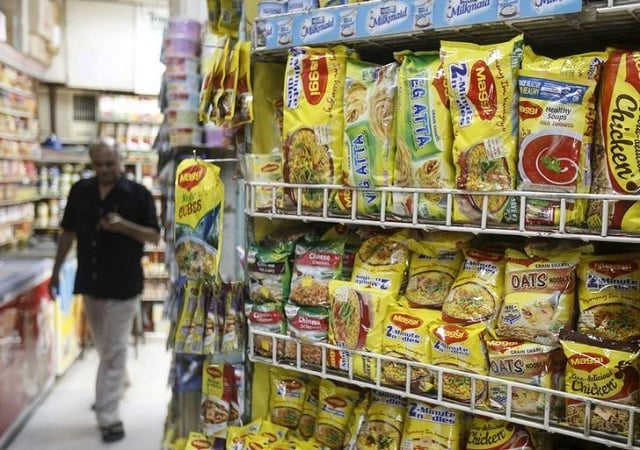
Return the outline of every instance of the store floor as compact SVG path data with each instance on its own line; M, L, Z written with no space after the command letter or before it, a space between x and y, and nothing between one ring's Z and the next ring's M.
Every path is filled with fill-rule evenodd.
M161 448L164 422L171 394L167 383L171 354L165 350L165 340L161 338L146 338L146 342L138 345L138 358L135 357L134 348L130 348L128 359L128 369L132 386L126 391L121 404L121 413L126 435L122 441L103 445L91 406L94 400L94 383L98 362L97 353L92 349L87 349L82 358L77 359L65 374L57 380L50 392L15 439L9 446L7 450L25 450L29 449L50 450L90 450L99 449L122 450L126 449L147 450L157 450Z

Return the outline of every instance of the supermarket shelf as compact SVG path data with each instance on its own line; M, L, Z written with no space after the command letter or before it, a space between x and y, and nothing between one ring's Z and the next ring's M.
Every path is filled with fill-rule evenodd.
M60 227L58 226L34 226L33 229L34 231L45 232L56 232L60 231Z
M87 151L78 152L78 151L70 152L72 151L61 151L42 149L41 157L36 160L39 162L45 164L52 164L77 163L88 164L90 161Z
M23 177L8 177L0 176L0 184L14 184L18 183L25 184L33 183L37 181L37 178Z
M10 154L4 154L0 153L0 160L9 160L30 161L36 161L40 160L41 156L40 155L36 155L30 154L32 155Z
M3 62L11 66L20 71L39 79L41 79L45 71L45 67L40 63L34 59L20 52L7 43L1 42L0 45L0 62Z
M640 20L640 3L636 0L589 1L583 5L581 12L565 14L548 15L543 17L503 20L464 25L455 25L422 31L411 31L381 36L369 36L349 40L339 37L318 42L308 42L310 37L305 36L308 45L330 45L341 43L355 46L364 59L379 59L392 60L392 51L406 48L414 50L437 50L441 40L451 40L473 42L480 44L494 43L507 40L519 33L524 33L526 42L549 56L557 56L599 49L603 49L608 46L618 46L622 48L634 48L640 46L640 36L637 32ZM284 60L287 50L293 43L277 48L260 48L256 46L256 35L252 40L253 56L259 60ZM264 19L272 33L277 36L277 21L285 17L295 17L296 13ZM352 9L354 5L343 5L332 8L339 17L341 11ZM442 11L446 6L441 2L435 1L434 11ZM360 4L357 8L367 9L366 4ZM562 43L558 46L558 36L562 36Z
M29 198L22 199L8 200L0 200L0 207L5 206L11 206L38 201L41 197L31 197Z
M501 235L539 237L593 241L640 243L640 234L625 234L608 228L608 220L601 220L602 226L599 231L570 227L565 222L565 214L568 202L575 199L603 200L603 205L601 219L608 218L610 202L620 200L639 201L638 195L622 195L582 194L547 192L511 191L487 192L474 192L462 190L387 187L383 188L358 188L335 185L309 185L280 183L246 182L245 213L253 217L277 219L387 227L468 232L474 234L485 233ZM525 224L525 208L528 201L539 198L546 199L554 199L560 202L560 220L558 226L536 227ZM507 196L519 198L520 213L518 224L490 223L487 212L488 202L491 196L503 197ZM440 222L427 221L418 217L418 198L419 194L435 194L446 196L446 219ZM474 223L457 223L453 221L453 207L456 196L469 196L482 197L481 217ZM357 210L357 191L375 192L380 194L381 212L374 217L358 215ZM405 195L413 195L413 209L410 218L395 217L388 209L387 201L392 193L401 193ZM342 215L333 213L329 206L330 193L334 191L348 191L354 199L351 210ZM302 205L302 189L321 191L324 199L322 206L316 211L305 211ZM279 209L276 203L277 191L283 188L297 190L297 203L290 209ZM257 191L264 199L265 190L271 192L270 205L260 209L256 202Z
M67 197L67 195L65 194L41 194L39 197L39 199L43 200L56 199L63 199Z
M0 222L0 228L7 227L11 227L27 223L28 224L32 224L34 220L33 218L25 218L23 219L4 222Z
M12 116L26 118L31 119L35 118L35 117L34 113L19 110L0 106L0 113Z
M169 275L167 274L145 274L144 277L147 280L167 280L169 279Z
M161 126L162 120L157 121L151 120L137 120L115 119L104 119L100 118L102 119L98 119L98 123L105 124L111 124L134 125L158 126Z
M640 441L633 439L634 422L636 417L640 417L640 408L571 394L562 391L543 388L517 382L426 364L391 357L368 352L348 351L350 372L335 371L327 367L327 351L334 350L345 352L344 348L324 343L313 343L322 350L322 366L311 366L301 360L301 342L287 336L254 330L249 328L249 361L281 367L303 373L367 388L399 395L404 397L438 404L445 407L519 424L618 448L640 450ZM590 420L585 420L582 428L569 426L553 414L552 402L556 399L585 401L585 414L588 418L596 408L608 407L617 413L629 414L629 437L590 430ZM489 409L478 401L460 402L446 398L442 389L443 375L455 375L469 378L471 385L470 399L475 399L483 383L490 382L507 390L505 411ZM538 395L544 395L545 407L542 416L523 415L512 411L513 388L525 390ZM394 362L407 369L404 386L392 386L383 384L381 378L381 362ZM420 368L434 374L435 386L434 391L427 394L416 393L411 390L411 370ZM353 376L353 355L366 356L375 360L376 372L375 380L365 380ZM289 362L281 360L278 354L278 347L282 348L287 341L296 345L296 358ZM271 340L271 354L267 356L256 355L254 343L256 337Z
M0 139L4 139L18 141L22 141L37 142L37 137L35 136L28 136L12 135L14 134L0 132Z

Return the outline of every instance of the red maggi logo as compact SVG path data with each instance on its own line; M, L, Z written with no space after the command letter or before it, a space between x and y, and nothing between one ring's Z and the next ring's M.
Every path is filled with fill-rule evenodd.
M444 325L436 328L435 334L442 340L448 344L465 341L469 336L467 331L462 328L456 326L450 325Z
M493 119L497 110L497 95L495 83L490 67L483 61L478 61L472 66L471 73L470 85L468 93L468 98L475 106L478 114L482 120L487 121Z
M543 109L538 105L530 101L521 100L519 104L519 115L521 120L523 120L541 117L543 113Z
M347 406L347 402L343 399L338 397L332 397L334 396L330 397L329 397L325 400L327 404L334 408L343 408Z
M599 261L595 261L589 264L591 269L600 273L608 275L614 278L622 275L632 273L638 269L638 264L633 261L621 261L613 262Z
M593 353L581 353L569 357L567 361L570 366L587 372L591 372L596 369L604 366L608 365L610 361L607 357Z
M189 190L198 185L199 183L204 177L206 173L206 166L199 164L188 167L179 174L178 179L178 185L184 189Z
M302 65L302 84L306 99L312 105L317 105L322 99L326 90L328 70L327 64L325 56L311 56L304 59Z
M397 326L403 330L420 327L423 323L423 320L419 318L407 314L401 313L396 313L391 316L391 321Z
M223 374L221 370L214 366L209 366L206 370L209 375L215 378L219 378L222 377Z

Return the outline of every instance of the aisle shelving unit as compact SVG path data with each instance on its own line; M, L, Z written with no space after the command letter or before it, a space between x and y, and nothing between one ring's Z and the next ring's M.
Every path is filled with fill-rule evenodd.
M368 226L381 228L456 231L479 235L524 237L635 245L640 244L640 234L625 233L608 227L609 211L616 200L638 201L638 195L611 195L521 191L475 192L453 189L407 188L394 187L360 188L337 185L311 185L248 181L245 185L245 214L252 219L282 219L300 222ZM360 351L350 351L325 343L313 343L322 350L321 365L313 366L302 360L301 341L289 336L249 329L248 356L250 362L286 368L298 372L444 406L456 410L503 420L610 447L640 450L640 408L604 401L487 376ZM519 34L524 34L526 42L536 50L551 57L604 49L613 46L640 48L640 1L633 0L586 1L576 12L539 17L504 18L489 22L376 35L355 35L347 38L332 39L296 36L278 43L259 35L266 30L278 36L279 21L295 33L298 23L325 14L338 18L351 11L359 19L371 3L353 4L257 19L252 38L252 58L254 62L286 62L288 49L294 45L327 46L343 44L358 50L362 60L384 62L393 61L393 52L399 50L438 50L442 39L483 44L505 41ZM502 387L507 393L506 409L498 410L474 401L461 402L447 398L442 389L444 375L466 376L471 382L471 400L487 382ZM628 414L628 435L617 435L591 430L590 416L601 407ZM560 206L558 223L552 226L535 226L526 222L526 204L535 199L556 200ZM566 221L566 212L574 200L600 201L602 206L598 223L590 228L573 226ZM519 217L512 223L492 223L488 211L489 200L495 196L516 198ZM514 388L543 395L545 408L539 417L516 413L512 401ZM583 426L570 426L563 417L555 416L552 402L567 399L585 402L585 418ZM440 220L426 220L420 216L418 199L425 194L436 194L445 199L444 218ZM457 197L473 195L479 210L477 219L472 223L455 222L453 213ZM387 385L381 378L381 362L393 362L407 369L404 385ZM373 380L359 378L353 375L353 355L367 356L376 362L377 371ZM357 191L375 192L380 200L380 212L373 215L359 214ZM414 369L428 370L433 375L435 388L427 393L412 391L411 374ZM340 372L327 367L328 350L340 350L348 355L350 372ZM393 214L390 199L397 193L412 197L412 209L406 217ZM330 201L338 190L353 201L350 210L336 211ZM312 192L315 198L322 198L322 205L312 210L303 207L303 192ZM285 359L279 352L286 342L295 344L295 358ZM271 341L266 353L258 354L254 345L257 339ZM443 7L447 2L435 0L434 9ZM286 197L286 208L281 204Z

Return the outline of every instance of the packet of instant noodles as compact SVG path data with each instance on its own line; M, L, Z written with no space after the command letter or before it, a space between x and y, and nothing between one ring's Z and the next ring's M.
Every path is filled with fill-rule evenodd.
M178 353L191 353L191 348L190 341L188 341L188 336L194 337L190 334L192 321L197 307L200 289L198 280L187 280L184 289L184 293L180 315L176 329L175 344L175 351Z
M221 250L222 242L224 203L224 186L220 178L220 169L217 165L190 158L179 162L176 173L175 200L175 257L179 272L188 278L195 279L218 279L219 255Z
M206 436L196 432L190 432L185 446L183 450L212 450L212 443L207 440Z
M234 110L233 125L238 126L253 122L253 97L251 81L251 43L247 41L239 44L239 73L237 83L236 105Z
M223 364L215 364L209 365L205 363L203 369L201 411L201 418L203 434L209 438L216 437L216 438L225 437L228 424L234 374L232 366Z
M223 92L219 99L217 104L219 111L218 115L219 119L219 125L226 124L231 124L235 112L237 91L236 91L239 73L240 47L241 43L236 43L229 51L229 55L227 61L227 67L223 84Z

